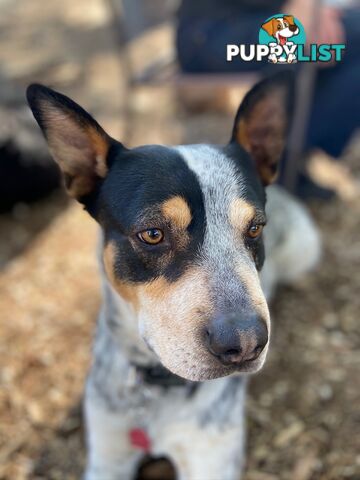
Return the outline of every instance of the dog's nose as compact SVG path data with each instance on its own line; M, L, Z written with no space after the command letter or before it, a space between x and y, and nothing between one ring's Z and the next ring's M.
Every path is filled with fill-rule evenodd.
M289 28L291 32L295 32L297 29L298 28L297 25L289 25Z
M256 314L252 314L244 318L244 315L236 314L226 315L222 315L214 318L206 330L206 340L209 351L221 361L225 365L235 364L257 359L268 342L268 331L264 320Z

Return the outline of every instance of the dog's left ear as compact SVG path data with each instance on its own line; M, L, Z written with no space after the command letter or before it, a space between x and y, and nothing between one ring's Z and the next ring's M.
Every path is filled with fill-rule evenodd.
M271 36L273 36L275 31L275 24L274 19L271 19L266 22L267 23L262 24L261 28L262 28Z
M279 161L284 150L288 129L291 120L292 102L294 95L294 78L292 72L285 71L268 78L258 83L247 93L240 106L236 116L232 134L231 142L237 142L251 155L262 183L266 186L275 180L277 173Z
M42 85L32 84L27 88L27 99L35 118L42 130L54 159L59 165L64 175L66 189L71 196L83 202L85 198L93 192L99 181L105 177L108 169L107 158L110 147L115 141L109 137L97 122L81 107L64 95Z

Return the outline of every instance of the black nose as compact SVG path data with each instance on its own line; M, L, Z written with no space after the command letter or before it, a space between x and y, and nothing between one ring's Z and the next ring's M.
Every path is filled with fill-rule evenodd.
M218 316L212 320L206 331L206 340L209 351L218 358L225 365L235 364L257 359L268 342L268 331L264 320L260 317L254 314L249 315L244 318L244 314L235 314L225 315Z
M289 27L290 31L295 32L296 31L298 27L295 25L289 25Z

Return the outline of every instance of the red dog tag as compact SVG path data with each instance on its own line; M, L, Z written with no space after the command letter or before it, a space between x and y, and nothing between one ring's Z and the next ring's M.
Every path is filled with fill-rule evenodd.
M149 453L151 449L151 443L150 439L145 430L144 430L140 428L136 428L129 431L129 437L131 445L135 447L145 451L147 453Z

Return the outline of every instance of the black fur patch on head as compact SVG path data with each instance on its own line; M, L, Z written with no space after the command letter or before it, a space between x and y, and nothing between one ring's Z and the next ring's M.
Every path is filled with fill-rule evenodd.
M184 271L188 265L193 264L198 250L203 241L206 221L203 197L200 186L195 175L176 151L170 148L161 146L143 146L131 150L121 149L113 151L109 162L111 166L108 174L101 184L96 196L87 207L103 227L106 243L115 244L116 256L114 267L116 277L124 281L137 282L145 282L161 276L171 281L176 280ZM167 200L177 196L183 198L189 207L191 214L191 221L184 233L188 236L188 244L185 249L178 248L171 227L161 215L161 204ZM149 228L161 228L165 234L165 241L157 245L146 245L137 238L136 233Z

